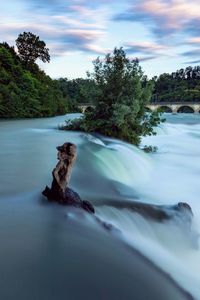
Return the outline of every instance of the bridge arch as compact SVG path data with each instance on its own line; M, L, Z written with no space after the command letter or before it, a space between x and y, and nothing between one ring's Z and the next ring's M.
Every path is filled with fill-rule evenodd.
M82 103L84 104L79 104L78 106L81 111L83 114L88 111L92 111L95 107L96 106L90 103Z
M92 106L87 106L84 111L84 113L88 112L92 112L94 109L94 107Z
M158 109L160 111L166 113L172 113L173 112L172 108L166 105L161 105L163 106L159 106Z
M149 107L145 107L145 111L148 112L152 112L152 109Z
M195 102L196 103L187 102L189 103L171 102L159 102L157 103L151 103L147 105L145 109L147 113L148 112L152 112L155 111L160 110L164 112L171 113L200 113L200 101L199 103ZM85 111L92 111L92 109L95 109L95 105L91 103L82 103L84 104L79 104L79 109L83 112L81 113L85 113Z
M194 108L188 105L184 105L180 106L177 110L177 113L193 113L196 111L193 109Z

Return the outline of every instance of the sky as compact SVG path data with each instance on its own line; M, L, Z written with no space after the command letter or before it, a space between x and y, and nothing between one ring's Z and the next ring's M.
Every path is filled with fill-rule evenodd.
M98 0L16 0L0 0L0 42L6 41L11 45L15 45L15 41L20 33L30 31L38 36L47 44L51 57L51 63L39 63L40 67L53 78L65 77L70 78L86 77L86 72L94 70L92 62L98 56L102 57L107 53L112 52L115 47L122 47L130 58L138 58L145 74L150 78L165 72L170 73L178 69L200 64L200 0Z

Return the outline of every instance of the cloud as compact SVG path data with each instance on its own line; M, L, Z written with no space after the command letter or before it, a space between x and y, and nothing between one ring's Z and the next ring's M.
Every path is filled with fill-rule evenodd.
M114 4L118 2L120 3L120 0L100 0L102 1L96 0L91 1L85 0L29 0L27 3L27 0L15 0L18 1L24 1L24 4L26 4L27 8L36 9L39 11L42 10L52 14L64 12L69 12L74 10L79 7L79 9L83 11L84 10L94 10L99 8L108 6ZM12 1L16 1L14 0L9 0Z
M31 31L38 35L43 39L44 39L50 42L46 44L52 51L56 48L56 52L52 55L61 55L70 51L78 51L91 52L99 54L99 53L103 53L103 50L94 43L103 36L104 32L99 30L85 29L70 29L72 28L67 29L58 27L56 29L54 26L41 24L40 25L34 24L22 24L14 23L12 24L5 24L1 25L0 30L0 35L4 34L6 36L10 36L15 40L19 32L27 31ZM55 43L59 45L55 48Z
M151 54L149 55L156 54L163 54L168 48L167 46L150 42L130 42L125 44L126 52L129 53L136 53Z
M187 40L187 43L193 46L200 45L200 37L198 36L199 37L194 37Z
M155 55L151 55L153 56L145 56L136 58L140 61L138 62L143 62L156 59L159 57Z
M200 64L200 60L192 60L194 61L188 61L183 63L186 64L188 65L189 64Z
M193 50L187 51L182 53L182 56L189 57L200 57L200 49L195 49Z
M71 4L72 3L76 1L70 0L72 1L65 0L67 1L61 0L28 0L30 1L23 0L24 1L24 5L28 8L26 9L32 9L36 10L40 12L41 10L50 13L50 12L55 13L60 12L68 8Z
M169 47L164 45L158 44L151 42L128 42L130 43L125 43L124 48L126 52L128 55L133 54L135 54L137 58L140 62L143 62L159 58L162 56L169 56L171 55L167 54L170 48Z
M17 38L18 34L24 31L30 31L37 35L46 42L47 46L51 49L52 53L51 54L55 56L65 54L71 51L78 51L97 54L104 53L104 50L99 45L106 35L107 10L101 8L84 6L84 1L79 1L73 0L69 1L57 0L52 0L32 1L26 2L25 10L20 13L21 19L15 19L1 18L0 25L0 35L3 40L14 43L15 39ZM36 8L42 8L37 10L32 10L33 6Z
M198 56L196 47L200 47L200 36L199 32L200 24L200 0L127 0L123 1L119 0L95 0L91 1L87 0L9 0L9 7L15 4L17 11L16 15L8 15L0 11L0 38L13 44L19 33L26 31L30 31L40 36L41 39L45 41L50 51L51 56L60 56L67 55L73 52L80 52L89 55L103 55L111 51L112 43L116 43L113 47L120 42L127 54L139 57L140 61L145 61L158 58L162 56L169 56L178 52L177 47L183 46L183 37L184 43L190 46L189 52L191 56L183 53L183 57L188 57L197 58ZM123 41L123 32L116 32L112 23L118 21L138 22L143 24L152 34L147 37L152 39L152 42L143 41L143 42L132 39L134 42L128 41L128 33L125 34L127 41ZM173 36L181 38L181 40L176 40L172 38ZM133 38L134 36L134 26L133 28Z
M90 44L86 44L84 48L81 50L84 50L88 52L90 52L94 54L100 55L104 55L109 52L112 52L108 49L102 48L102 47Z
M23 0L9 0L21 2L24 1L24 5L25 9L23 14L20 14L22 20L11 21L1 21L2 26L0 28L1 36L9 37L8 41L12 40L14 41L19 33L25 31L30 31L40 36L44 40L51 51L51 56L64 55L72 51L79 51L93 54L102 55L108 53L106 47L100 46L106 43L105 42L109 28L111 16L115 10L111 10L111 6L117 2L120 3L120 0L105 0L99 1L95 0L91 1L81 0L31 0L27 1ZM164 46L151 43L127 43L123 45L129 54L137 54L141 57L147 56L151 57L157 55L162 55L162 50L164 53Z
M200 4L199 0L159 0L143 0L137 1L132 1L132 4L129 9L121 13L116 15L114 18L115 21L125 21L140 22L147 25L150 30L155 34L157 38L167 39L167 36L178 33L183 32L190 32L190 34L197 34L197 21L199 24L200 14Z

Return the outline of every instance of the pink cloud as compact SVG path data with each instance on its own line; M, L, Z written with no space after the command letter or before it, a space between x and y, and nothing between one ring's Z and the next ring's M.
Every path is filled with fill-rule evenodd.
M192 1L184 0L143 0L133 1L133 2L129 9L123 13L119 14L115 17L115 20L120 20L137 22L141 22L144 24L148 24L148 27L158 36L163 37L167 34L176 33L184 31L196 31L197 22L199 22L200 18L200 0L190 0Z
M169 47L166 46L162 44L158 44L151 42L130 42L125 44L126 47L134 52L154 52L159 53L163 51L166 51Z
M159 0L150 0L146 1L141 1L144 3L138 4L138 9L139 9L153 17L156 23L158 18L159 19L163 19L161 23L157 25L166 27L172 29L181 29L183 25L184 26L189 22L194 19L200 18L200 2L195 0L191 1L185 0L174 0L166 2L167 1Z

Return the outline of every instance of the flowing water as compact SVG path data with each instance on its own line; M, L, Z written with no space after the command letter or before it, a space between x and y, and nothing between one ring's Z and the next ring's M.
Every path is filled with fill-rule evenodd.
M147 154L133 146L117 140L75 132L57 131L57 126L67 118L73 118L73 115L44 119L0 121L0 235L0 298L4 300L21 299L39 299L43 300L60 299L153 299L167 299L171 300L188 299L175 285L188 292L196 299L200 299L200 254L198 237L200 233L200 150L200 116L187 114L167 115L167 122L157 128L157 136L143 138L142 145L151 145L159 147L157 153ZM90 201L94 204L97 216L120 230L112 234L100 228L93 218L82 213L54 204L48 204L41 195L42 188L51 183L51 172L56 163L56 146L68 141L78 145L78 158L73 171L70 185L85 199ZM176 218L161 223L148 219L130 210L126 204L127 200L162 205L173 205L179 202L187 202L192 208L194 216L191 230L182 222ZM113 202L124 204L122 209L112 204Z

